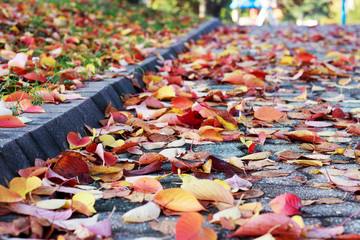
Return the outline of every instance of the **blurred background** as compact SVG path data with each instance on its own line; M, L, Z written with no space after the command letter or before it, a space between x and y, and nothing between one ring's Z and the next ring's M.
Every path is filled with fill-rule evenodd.
M261 25L265 23L275 24L287 22L310 26L320 24L341 24L346 22L346 24L360 24L360 15L358 12L360 9L360 0L137 0L132 0L133 2L146 4L149 7L159 10L172 12L176 14L195 14L201 17L220 17L223 21L228 23L233 22L243 25Z

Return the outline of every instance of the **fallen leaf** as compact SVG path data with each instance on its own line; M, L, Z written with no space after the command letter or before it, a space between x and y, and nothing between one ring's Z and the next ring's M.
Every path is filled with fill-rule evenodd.
M291 193L287 193L279 195L277 197L270 201L271 202L269 204L274 213L281 214L288 216L291 216L299 213L302 207L301 199L296 195Z
M18 202L23 200L23 198L20 194L15 191L9 189L1 185L0 186L0 202L10 203L13 202Z
M199 240L205 239L210 240L216 240L217 236L216 232L212 229L206 227L202 227L204 220L201 214L194 212L190 212L192 213L186 213L180 217L176 225L176 229L175 236L176 240L184 240L188 239Z
M92 142L91 138L88 137L80 138L78 134L74 132L69 132L67 135L67 140L69 144L70 149L79 149L84 148L90 145Z
M163 190L159 192L154 196L153 201L154 202L165 208L175 211L184 212L188 212L199 211L204 210L204 208L193 195L189 192L183 189L179 188L169 188Z
M10 182L10 190L12 190L18 193L25 199L27 193L28 193L41 186L43 184L42 183L41 179L35 176L27 178L19 177L17 177L13 178Z
M263 106L256 110L254 114L254 117L260 120L267 122L273 122L276 120L280 119L284 114L285 113L281 112L275 108L267 106Z
M135 208L134 208L127 212L122 216L123 221L126 222L134 222L139 223L153 220L158 218L161 212L161 210L159 206L155 203L150 201L146 204L142 206Z
M150 226L152 230L158 231L165 235L171 235L175 234L176 222L177 224L177 222L169 220L163 220L165 221L158 222L154 221L149 223Z
M3 115L1 116L0 117L0 128L11 128L26 127L26 125L18 118L14 116L10 115Z
M226 189L220 184L214 181L206 179L201 179L199 180L194 177L190 175L182 175L181 177L183 181L181 188L184 189L189 192L193 195L198 199L201 200L205 200L225 203L229 204L233 204L234 203L234 199L230 191Z
M138 178L133 184L132 187L135 191L143 193L155 193L159 191L163 190L163 188L160 182L157 180L153 178L149 177L140 177L142 178Z
M246 222L233 233L226 236L227 237L250 236L260 236L269 233L272 235L277 236L299 238L302 230L297 223L287 216L274 213L266 213L258 215L252 218Z

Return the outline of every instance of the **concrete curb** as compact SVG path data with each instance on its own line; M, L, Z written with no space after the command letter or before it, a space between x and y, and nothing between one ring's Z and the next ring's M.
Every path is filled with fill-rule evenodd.
M123 104L120 97L125 94L132 94L137 92L130 80L124 77L113 79L109 79L99 82L90 83L88 87L80 90L81 95L88 98L85 100L74 100L68 104L55 105L49 104L43 104L46 113L40 114L23 114L23 116L30 116L33 122L28 124L27 128L8 129L4 128L0 128L0 184L5 184L5 179L9 180L19 175L16 172L20 169L33 166L35 158L39 158L44 159L55 156L67 148L66 136L68 132L73 131L81 133L85 123L94 127L99 126L97 121L104 118L104 112L110 101L113 107L120 108ZM196 40L205 34L213 30L220 25L219 19L211 19L199 25L199 27L191 30L186 37L180 39L177 43L173 44L168 48L157 50L164 59L168 59L175 56L185 50L184 44L192 40ZM158 64L157 57L153 56L148 58L141 64L125 73L131 74L135 71L138 82L141 87L145 86L141 79L142 75L142 71L155 71Z

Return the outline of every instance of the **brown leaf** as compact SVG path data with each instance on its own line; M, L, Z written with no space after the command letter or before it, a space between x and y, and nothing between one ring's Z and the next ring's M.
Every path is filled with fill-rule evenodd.
M255 176L259 176L268 178L283 177L287 176L291 174L291 172L286 172L280 171L274 172L276 171L258 171L260 172L255 172L250 175Z
M150 226L153 230L161 232L162 234L169 235L173 235L175 232L176 222L174 221L169 220L165 220L160 222L156 222L154 221L149 223Z

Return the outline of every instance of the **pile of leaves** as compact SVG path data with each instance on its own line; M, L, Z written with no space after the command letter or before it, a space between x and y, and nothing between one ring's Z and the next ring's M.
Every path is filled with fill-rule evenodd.
M197 18L190 16L175 17L163 12L158 12L140 5L133 6L125 3L127 1L97 1L93 0L73 1L43 1L39 0L27 2L15 0L1 3L0 26L0 116L18 114L23 112L30 113L41 113L45 110L39 105L44 102L57 104L66 101L83 98L74 92L68 92L85 86L84 81L99 81L105 78L113 78L122 75L129 65L134 65L142 61L157 49L167 47L201 21ZM0 120L0 127L22 127L27 119L18 119L14 117L7 116Z
M171 60L165 60L158 72L148 72L142 77L146 87L142 93L123 96L124 104L123 109L115 109L109 105L105 112L105 119L99 121L102 127L85 126L86 136L71 131L67 136L70 149L61 153L55 158L45 160L35 159L35 166L18 171L20 176L11 180L8 187L0 187L1 214L14 213L28 215L8 223L0 223L1 234L6 234L45 238L65 231L67 238L111 237L111 215L98 223L94 202L98 199L122 198L142 204L122 215L123 222L136 223L150 221L150 228L179 239L217 239L217 232L212 228L227 230L228 237L247 236L264 239L294 239L308 238L325 239L359 239L359 234L345 234L344 226L356 213L339 225L328 227L306 224L301 216L303 207L313 204L333 204L344 203L344 199L328 198L313 200L300 199L295 193L280 194L264 205L255 199L265 194L262 190L252 187L263 178L273 178L289 176L293 172L281 171L282 165L316 168L307 175L325 175L324 182L313 182L310 186L333 191L337 188L357 197L360 175L356 168L335 168L330 165L354 163L358 164L360 147L354 140L360 133L358 121L358 108L343 111L340 103L359 102L343 93L349 89L358 88L357 79L350 76L356 72L359 64L357 49L340 47L357 38L353 33L339 27L325 27L318 29L280 29L273 33L255 29L225 26L189 45L189 51ZM214 148L227 142L237 143L247 154L224 159L207 151L193 150L194 146L213 144ZM297 149L263 151L263 147L269 142L301 144ZM320 57L297 45L298 43L324 47L324 56ZM162 214L168 216L181 215L177 221L154 221ZM297 175L290 180L303 184L309 180L305 177ZM177 179L169 186L164 186L167 178ZM335 91L336 96L326 97L326 91ZM276 35L279 40L275 45L270 41ZM84 215L89 218L78 217L74 212Z

